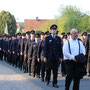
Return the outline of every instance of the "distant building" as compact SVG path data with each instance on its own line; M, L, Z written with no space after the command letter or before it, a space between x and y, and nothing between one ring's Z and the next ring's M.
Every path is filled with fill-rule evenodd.
M39 28L43 25L45 25L49 22L47 21L52 21L48 19L39 19L37 16L36 19L25 19L24 22L24 31L39 30L41 29Z
M24 32L24 23L22 22L17 22L16 27L17 25L17 32L21 31L20 30Z

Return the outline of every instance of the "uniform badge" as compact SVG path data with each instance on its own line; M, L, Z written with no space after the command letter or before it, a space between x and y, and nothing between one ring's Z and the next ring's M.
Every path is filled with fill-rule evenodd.
M49 43L53 42L51 41L53 40L49 40Z

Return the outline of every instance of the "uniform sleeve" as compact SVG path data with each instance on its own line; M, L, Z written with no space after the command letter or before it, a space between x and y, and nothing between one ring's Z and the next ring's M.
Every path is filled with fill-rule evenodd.
M44 57L48 58L47 57L48 55L46 54L48 54L47 50L48 52L47 48L48 50L48 38L46 36L44 46Z
M37 58L40 58L41 50L41 41L39 44L37 55Z
M27 52L28 42L27 38L26 40L27 40L25 44L25 47L24 54L28 53Z
M63 59L63 55L62 46L62 41L60 37L60 41L59 50L59 57Z
M21 54L23 51L23 39L21 39Z
M33 52L33 43L31 43L30 52L30 58L32 58Z

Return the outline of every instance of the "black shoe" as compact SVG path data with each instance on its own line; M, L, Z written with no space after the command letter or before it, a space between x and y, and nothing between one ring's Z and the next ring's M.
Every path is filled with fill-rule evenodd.
M90 75L87 76L90 77Z
M44 78L42 78L42 82L44 82Z
M62 73L62 76L65 77L65 75L66 74Z
M23 72L26 73L26 71Z
M47 81L47 85L51 84L49 83L51 82Z
M33 74L33 77L35 77L35 74Z
M56 84L53 84L53 87L58 88L60 87Z
M20 71L22 71L22 68L20 68Z
M31 73L29 73L29 76L31 76Z
M47 78L45 76L45 82L47 82Z

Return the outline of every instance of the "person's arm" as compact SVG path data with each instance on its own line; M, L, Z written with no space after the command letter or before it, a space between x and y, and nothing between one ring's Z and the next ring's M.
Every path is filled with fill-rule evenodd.
M76 58L74 56L70 54L69 49L68 41L66 41L63 46L63 53L64 57L68 58L70 60L74 60Z

